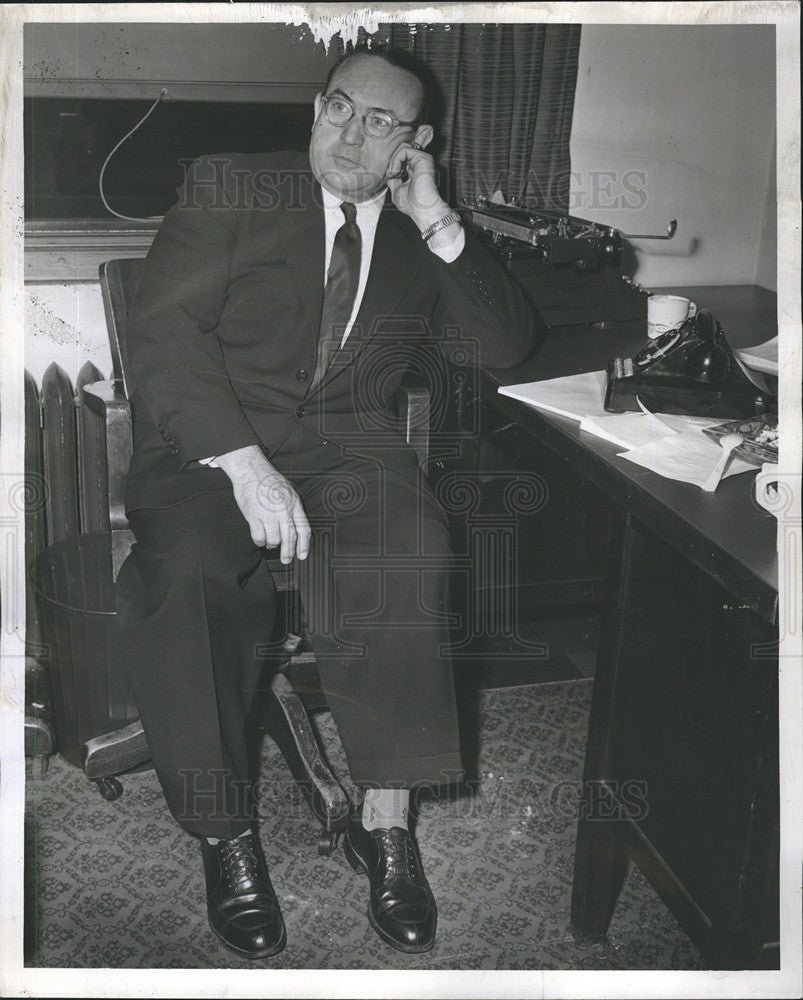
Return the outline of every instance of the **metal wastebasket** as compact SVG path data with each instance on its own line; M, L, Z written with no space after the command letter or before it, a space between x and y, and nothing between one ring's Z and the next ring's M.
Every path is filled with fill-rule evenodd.
M72 764L82 768L84 745L88 740L123 728L139 718L123 665L116 619L110 533L94 533L77 536L48 546L34 561L31 568L31 579L39 612L45 654L41 659L48 668L58 752Z

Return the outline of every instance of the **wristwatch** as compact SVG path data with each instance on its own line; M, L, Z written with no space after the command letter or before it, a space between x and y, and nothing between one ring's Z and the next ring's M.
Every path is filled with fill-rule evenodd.
M421 234L423 240L427 241L437 232L447 227L452 224L461 222L461 218L457 212L453 210L426 228Z

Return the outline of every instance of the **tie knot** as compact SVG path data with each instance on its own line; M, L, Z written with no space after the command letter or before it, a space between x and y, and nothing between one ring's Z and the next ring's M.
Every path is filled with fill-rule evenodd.
M340 207L345 217L346 222L350 224L355 223L357 211L355 203L343 202Z

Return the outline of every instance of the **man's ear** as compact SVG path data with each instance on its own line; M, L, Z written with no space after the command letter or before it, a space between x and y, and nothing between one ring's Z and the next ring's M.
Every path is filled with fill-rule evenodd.
M432 141L434 137L434 130L432 126L427 124L423 124L418 127L415 133L414 140L422 149L426 148Z
M314 102L314 111L315 119L312 127L314 128L315 124L320 114L323 104L322 98L324 94L320 93L315 96Z

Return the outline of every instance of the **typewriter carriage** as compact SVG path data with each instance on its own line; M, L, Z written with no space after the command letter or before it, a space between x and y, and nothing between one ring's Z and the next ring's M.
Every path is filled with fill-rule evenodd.
M615 323L646 323L647 292L622 271L627 236L612 227L544 208L527 209L480 199L460 205L462 214L488 241L488 245L511 275L520 283L549 326L568 327L581 324L602 327ZM678 224L673 219L665 235L633 237L641 239L672 239Z

